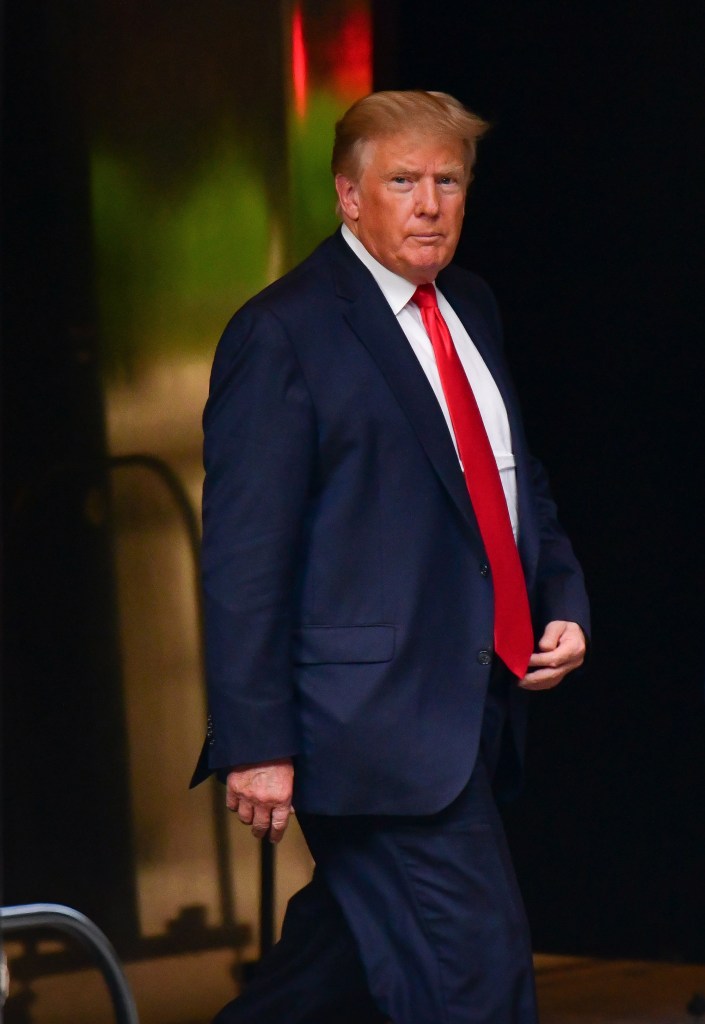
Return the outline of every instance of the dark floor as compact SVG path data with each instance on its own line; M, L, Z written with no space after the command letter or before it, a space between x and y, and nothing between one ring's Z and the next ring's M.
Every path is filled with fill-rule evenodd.
M703 1024L705 1016L691 1016L686 1009L695 992L705 992L705 966L588 959L539 955L535 958L542 1024ZM232 967L234 954L228 950L127 965L126 972L138 1006L140 1024L207 1024L214 1012L233 995ZM28 994L14 978L11 985L12 1001L6 1009L4 1024L103 1024L113 1024L112 1009L99 973L88 970L35 980Z
M542 1024L696 1024L705 1020L705 1016L696 1016L689 1013L687 1008L696 993L705 993L705 965L668 964L633 961L610 961L536 956L538 990Z

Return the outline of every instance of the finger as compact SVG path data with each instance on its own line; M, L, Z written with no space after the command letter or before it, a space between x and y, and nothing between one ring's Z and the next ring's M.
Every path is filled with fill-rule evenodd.
M291 813L291 807L275 807L272 813L269 837L271 842L276 844L281 841L288 824L289 817Z
M545 653L533 653L529 661L529 668L541 669L545 668L562 669L571 669L577 667L582 661L582 653L571 646L565 645L560 645L559 648Z
M560 683L567 673L562 670L558 671L551 669L544 669L529 673L518 683L519 687L528 690L535 690L548 689L552 688Z
M529 662L529 668L539 669L558 668L561 663L561 656L555 649L544 653L535 653L531 655Z
M237 811L240 796L240 792L232 782L232 773L227 776L225 799L227 808L232 811Z
M255 812L253 805L248 800L241 798L238 804L237 813L240 820L245 824L252 824Z
M551 621L546 627L542 636L539 641L538 646L541 651L552 651L558 646L565 627L565 623L558 621Z
M518 686L525 691L532 692L546 691L557 687L562 680L562 676L561 678L548 680L536 681L522 681Z
M271 818L269 810L263 807L255 808L251 831L254 836L261 839L265 837L270 830Z

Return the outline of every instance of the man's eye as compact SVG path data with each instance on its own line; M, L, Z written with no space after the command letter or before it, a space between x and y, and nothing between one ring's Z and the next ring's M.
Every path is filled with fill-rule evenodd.
M392 182L399 184L406 184L409 180L408 178L402 175L398 175L393 177Z

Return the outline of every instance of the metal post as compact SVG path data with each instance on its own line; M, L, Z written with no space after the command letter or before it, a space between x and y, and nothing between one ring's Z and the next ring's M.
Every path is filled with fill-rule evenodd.
M261 871L260 886L260 956L264 956L274 945L274 918L275 856L275 847L267 839L263 839L261 845L260 867Z

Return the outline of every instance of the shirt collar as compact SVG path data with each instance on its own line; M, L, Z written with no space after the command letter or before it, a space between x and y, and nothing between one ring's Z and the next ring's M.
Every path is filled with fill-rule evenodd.
M347 226L343 225L341 229L342 236L355 254L367 268L373 276L395 315L399 315L402 309L408 304L416 290L416 286L399 275L389 270L376 260Z

